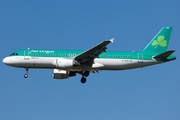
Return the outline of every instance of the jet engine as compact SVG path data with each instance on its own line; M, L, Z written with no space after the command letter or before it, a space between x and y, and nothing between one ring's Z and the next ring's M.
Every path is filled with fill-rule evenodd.
M77 66L80 66L80 62L79 64L76 60L72 59L67 59L64 58L60 59L56 59L55 62L54 60L52 64L56 66L56 68L60 68L64 69L65 68L69 68Z
M65 79L69 77L76 76L76 73L71 71L62 70L58 69L54 69L53 72L53 78L56 79Z

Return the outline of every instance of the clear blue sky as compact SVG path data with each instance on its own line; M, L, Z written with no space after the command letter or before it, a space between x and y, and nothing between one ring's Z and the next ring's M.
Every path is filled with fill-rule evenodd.
M175 49L176 51L173 55L177 55L177 60L166 63L143 68L121 71L103 71L97 74L90 74L85 85L80 83L81 75L64 80L56 80L52 78L52 70L44 69L30 69L28 78L24 79L25 70L20 68L13 68L0 63L0 119L3 120L171 120L180 120L180 81L179 72L180 62L179 64L180 44L179 36L180 30L180 17L179 13L180 9L180 2L176 0L93 0L89 1L79 0L68 0L64 1L54 0L32 0L28 1L20 0L5 0L0 2L0 43L1 53L0 60L17 50L26 49L29 47L32 49L55 49L86 50L96 45L105 40L115 37L114 43L108 45L108 51L138 51L144 48L149 42L163 26L173 26L173 29L170 42L168 49Z

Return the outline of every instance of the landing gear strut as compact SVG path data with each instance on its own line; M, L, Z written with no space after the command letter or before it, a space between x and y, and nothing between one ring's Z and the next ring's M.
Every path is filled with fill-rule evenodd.
M27 78L28 76L28 68L26 68L26 75L25 73L24 78Z
M90 76L89 75L89 71L85 70L87 71L84 71L83 75L82 73L81 83L85 83L86 82L86 78L84 78ZM84 76L85 76L86 77L84 77Z

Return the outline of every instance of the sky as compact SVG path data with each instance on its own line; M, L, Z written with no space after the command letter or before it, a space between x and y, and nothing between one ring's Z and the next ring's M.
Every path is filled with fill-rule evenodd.
M89 1L81 0L68 0L64 1L60 0L15 0L0 0L0 6L0 59L2 60L13 52L18 50L31 48L32 49L50 49L73 50L87 50L100 43L105 40L115 38L114 43L110 43L107 47L109 51L139 51L143 49L158 32L163 26L173 26L171 37L168 50L177 50L173 55L177 56L177 60L157 65L136 69L120 71L102 71L96 74L90 74L85 84L80 83L81 75L63 80L56 80L52 78L52 69L29 69L28 79L24 79L25 69L7 66L1 61L0 64L0 120L37 120L41 119L46 120L70 120L74 119L81 120L144 120L180 120L180 87L179 67L180 65L178 57L180 53L180 42L179 38L180 18L179 13L180 9L178 0L93 0Z

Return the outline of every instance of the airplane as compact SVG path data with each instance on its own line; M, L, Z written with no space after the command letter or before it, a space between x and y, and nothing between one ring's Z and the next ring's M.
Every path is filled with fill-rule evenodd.
M86 83L86 77L88 77L90 73L95 73L102 70L124 70L137 68L141 68L147 66L168 62L176 59L176 57L171 54L176 50L167 50L171 34L172 28L174 27L168 26L164 26L158 33L142 51L136 52L106 51L107 47L106 47L109 43L113 42L114 38L109 40L107 40L86 51L76 50L57 50L35 49L31 49L29 48L25 50L21 50L13 52L10 56L4 58L3 63L9 66L23 68L25 68L26 72L24 78L28 78L28 72L29 68L53 69L53 79L64 79L75 76L78 74L82 75L81 83Z

